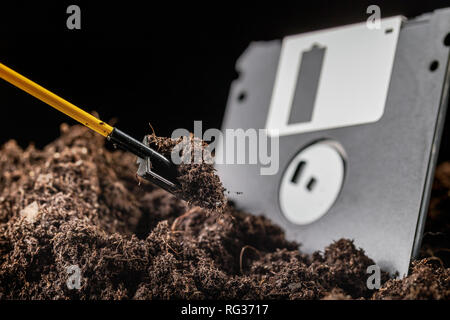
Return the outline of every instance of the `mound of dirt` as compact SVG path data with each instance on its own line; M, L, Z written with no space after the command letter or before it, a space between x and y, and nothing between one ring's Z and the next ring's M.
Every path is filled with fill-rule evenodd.
M366 268L375 263L349 240L341 239L310 256L300 253L297 243L287 241L282 230L265 218L241 212L229 205L217 204L224 208L222 214L207 214L208 210L193 206L146 182L138 183L135 176L134 157L120 151L108 151L104 146L104 139L84 128L77 126L70 128L64 124L61 137L42 150L36 150L32 145L23 151L13 140L1 147L0 160L0 299L245 299L408 299L427 298L450 299L449 270L443 259L434 254L433 243L425 241L427 258L415 263L410 276L402 280L390 280L383 272L383 287L377 291L368 290ZM80 288L70 290L67 283L72 277L70 266L77 266L81 273ZM432 205L432 211L440 220L448 211L443 202L447 201L442 192L442 199ZM445 183L446 179L450 180L450 172L444 171L439 187L449 189ZM200 178L198 188L209 188ZM448 236L448 228L439 232ZM190 169L186 166L185 171L188 177Z

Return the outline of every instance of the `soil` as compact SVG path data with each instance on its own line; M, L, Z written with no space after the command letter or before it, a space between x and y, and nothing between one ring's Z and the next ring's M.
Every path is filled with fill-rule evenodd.
M224 212L227 203L225 195L225 190L218 176L216 175L211 156L207 153L203 152L208 145L198 138L191 136L185 144L181 138L176 140L162 137L157 137L154 133L148 136L149 143L155 147L158 151L169 159L173 150L177 144L180 146L179 151L180 157L184 157L182 163L177 166L178 172L178 182L180 183L181 189L178 195L180 198L184 199L191 205L199 206L205 209L210 213L220 214Z
M341 239L312 255L304 255L298 248L298 244L285 239L284 232L266 218L245 213L223 203L216 205L224 208L222 214L207 214L208 210L190 204L146 182L137 183L134 157L120 151L108 151L104 146L104 139L82 127L62 125L61 137L42 150L30 146L23 151L14 141L7 142L0 151L0 299L243 299L450 299L450 271L448 267L450 164L444 163L438 168L430 214L422 252L423 258L413 264L410 276L401 280L389 279L384 272L382 288L373 292L366 287L366 267L375 263L349 240ZM70 290L66 284L70 275L66 269L75 264L81 269L81 288ZM201 179L197 182L200 189L205 187ZM193 171L185 167L187 177ZM186 189L187 194L195 190Z

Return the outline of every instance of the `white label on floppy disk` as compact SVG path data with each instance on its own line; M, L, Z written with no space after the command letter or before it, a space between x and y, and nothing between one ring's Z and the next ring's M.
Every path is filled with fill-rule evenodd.
M387 96L402 16L381 19L381 29L369 29L365 22L352 25L286 37L283 41L266 126L270 134L275 128L280 136L376 122L382 117Z

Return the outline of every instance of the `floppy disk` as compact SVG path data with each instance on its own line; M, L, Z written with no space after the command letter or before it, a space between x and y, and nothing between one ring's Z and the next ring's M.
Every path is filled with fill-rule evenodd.
M260 175L261 164L215 165L226 188L231 191L229 196L239 208L258 214L264 214L285 229L288 238L300 242L305 253L320 250L334 240L350 238L385 270L402 275L407 273L410 260L419 251L449 92L449 57L450 9L444 9L409 20L399 16L382 19L380 29L369 29L365 22L326 30L288 36L282 40L252 43L239 59L236 66L241 76L233 82L223 122L223 129L266 129L269 137L279 137L279 170L273 175Z

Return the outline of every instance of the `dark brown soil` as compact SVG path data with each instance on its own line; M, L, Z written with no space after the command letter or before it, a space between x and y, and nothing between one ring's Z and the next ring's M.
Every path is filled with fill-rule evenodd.
M135 176L134 157L119 151L111 152L104 149L104 139L83 128L62 126L62 136L43 150L37 150L31 146L23 151L13 140L1 147L0 160L0 299L230 299L234 298L275 299L346 299L355 298L410 299L427 298L450 299L450 287L448 263L442 254L449 248L446 242L441 249L426 237L423 255L429 257L415 263L410 276L402 280L388 280L376 294L366 287L366 268L374 262L348 240L339 240L311 256L302 254L295 243L287 241L282 230L263 217L240 212L228 204L221 215L207 215L205 209L190 205L145 182L138 184ZM435 195L437 200L431 206L430 232L448 240L448 193L450 189L450 170L440 169ZM69 275L65 269L71 265L79 266L82 276L80 289L69 290L66 284ZM199 179L199 188L205 187Z
M227 202L224 194L225 190L219 178L215 173L215 170L210 157L202 151L208 145L198 138L190 137L190 141L184 144L180 143L182 139L175 140L168 138L158 137L154 134L148 136L150 144L154 145L159 152L170 159L172 150L178 144L182 147L179 154L186 157L192 163L181 163L178 167L178 178L181 188L179 196L187 201L191 205L199 206L210 212L221 214L225 210ZM195 163L195 156L196 152L200 163Z

